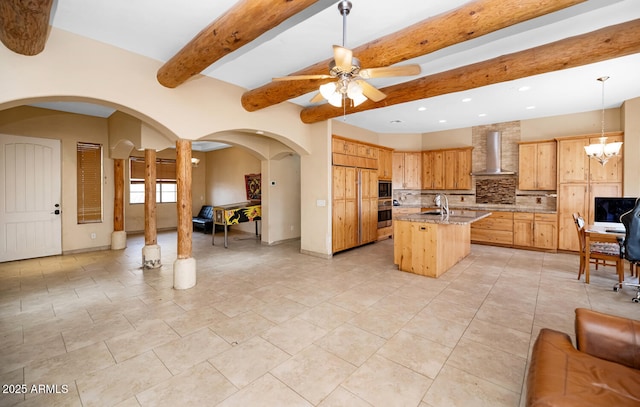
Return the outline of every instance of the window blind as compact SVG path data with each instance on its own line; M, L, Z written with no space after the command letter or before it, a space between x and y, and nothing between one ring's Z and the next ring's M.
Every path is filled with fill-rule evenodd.
M176 161L171 159L156 159L156 182L176 183ZM144 158L130 157L131 164L130 167L130 177L131 181L140 181L144 182L146 168Z
M77 145L77 221L79 224L88 223L97 223L102 222L102 146L98 144L79 142Z

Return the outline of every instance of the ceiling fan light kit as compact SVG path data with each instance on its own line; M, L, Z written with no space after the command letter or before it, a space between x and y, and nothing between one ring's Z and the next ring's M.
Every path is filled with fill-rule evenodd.
M338 9L343 18L343 46L333 45L334 58L329 65L329 75L296 75L272 79L276 81L293 80L303 80L337 78L336 82L331 82L321 85L318 93L311 99L312 103L320 102L324 99L333 106L338 107L356 107L368 100L378 102L386 98L385 94L364 80L369 78L418 75L421 71L420 66L415 64L395 67L385 67L362 69L359 59L354 57L352 50L345 48L346 38L346 18L352 7L352 3L347 0L343 0L338 3Z

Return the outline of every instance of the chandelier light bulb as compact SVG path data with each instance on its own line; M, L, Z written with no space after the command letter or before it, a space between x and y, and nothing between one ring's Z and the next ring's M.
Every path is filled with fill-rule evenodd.
M332 82L321 85L319 88L319 90L322 95L325 99L330 100L331 97L336 94L336 84L335 82Z

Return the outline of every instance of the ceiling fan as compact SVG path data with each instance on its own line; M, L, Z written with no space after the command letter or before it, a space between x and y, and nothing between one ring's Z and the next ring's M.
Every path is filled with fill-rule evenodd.
M343 17L343 46L333 45L334 57L329 66L329 74L307 75L294 75L277 78L273 78L273 81L322 79L336 78L337 82L331 82L321 85L317 94L311 99L312 104L326 99L332 106L341 107L348 97L354 107L369 99L375 102L383 100L387 95L368 83L364 79L387 77L419 75L421 71L420 65L415 64L393 67L382 67L361 69L360 61L354 56L352 50L345 48L346 32L346 18L352 7L352 3L347 0L343 0L338 3L338 9Z

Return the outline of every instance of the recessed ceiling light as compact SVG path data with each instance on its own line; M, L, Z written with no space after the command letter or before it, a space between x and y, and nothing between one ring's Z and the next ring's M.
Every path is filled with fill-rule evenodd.
M536 108L536 106L527 106L526 109L528 110L532 110Z
M469 102L473 99L467 97L467 98L462 99L462 102Z
M445 123L448 121L444 119L442 119L438 121L440 122L438 123Z
M485 113L482 113L478 114L478 117L485 117L488 115Z
M426 111L427 109L426 107L422 106L418 108L418 111Z
M519 88L518 91L522 92L530 90L532 88L529 86L523 86Z
M390 123L393 124L398 124L402 123L402 121L400 120L395 119L397 120L391 120Z

